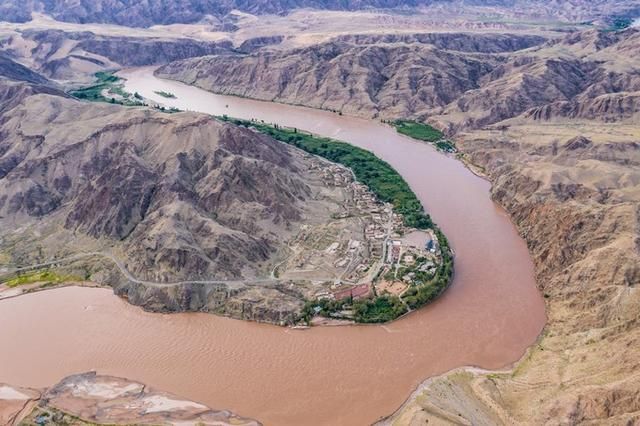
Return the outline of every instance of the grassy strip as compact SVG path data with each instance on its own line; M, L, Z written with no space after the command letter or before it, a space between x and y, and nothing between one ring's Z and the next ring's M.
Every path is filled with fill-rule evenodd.
M174 99L177 97L172 93L164 91L154 91L154 93L166 98Z
M79 99L97 102L103 102L125 106L148 106L144 101L143 97L137 92L133 94L126 92L123 88L122 79L112 73L104 72L99 72L95 74L97 81L95 85L69 92L71 95ZM180 109L173 107L168 108L158 105L152 106L152 108L165 113L172 113L181 112ZM168 92L155 92L167 98L175 98L175 95ZM110 97L103 94L106 90L107 94L120 96L120 100L115 97Z
M341 311L346 310L352 311L354 320L359 323L383 323L391 321L406 313L407 308L400 298L394 295L384 295L370 299L352 300L351 298L347 298L340 300L332 300L324 299L307 301L301 311L300 318L308 323L316 314L328 318L343 319L351 319L351 317L341 315Z
M354 319L360 323L383 323L391 321L399 317L407 312L407 306L401 301L399 297L394 295L384 295L369 299L358 300L353 303Z
M48 285L57 284L70 281L81 281L82 278L73 275L65 274L67 275L59 274L50 270L45 270L41 271L37 271L20 274L14 278L7 281L5 283L8 287L13 288L23 285L34 284L32 283L43 282Z
M413 121L405 120L396 120L393 124L398 132L416 139L429 142L437 142L444 137L443 133L429 125Z
M439 150L447 152L456 152L455 144L445 138L443 133L429 125L409 120L397 120L392 123L396 130L400 133L415 139L431 143L435 145Z
M404 180L391 166L368 151L333 139L316 136L293 129L245 120L226 117L220 119L242 126L251 127L278 140L292 145L312 154L320 156L333 162L341 164L352 169L357 179L368 187L381 201L392 203L395 212L403 215L405 225L412 228L427 229L434 227L432 220L425 212L419 200Z
M97 72L95 76L97 80L96 84L70 92L71 95L79 99L97 102L105 102L127 106L144 106L145 104L136 97L133 97L128 93L124 91L120 83L121 79L112 73L106 72ZM102 94L105 90L110 94L121 96L122 100L119 100L114 97L108 97Z

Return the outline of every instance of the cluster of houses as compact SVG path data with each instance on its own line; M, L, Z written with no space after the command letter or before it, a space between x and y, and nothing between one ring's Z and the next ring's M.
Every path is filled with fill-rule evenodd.
M390 240L387 242L386 263L386 272L390 271L394 274L395 280L400 281L409 285L420 284L420 280L417 279L418 275L424 276L425 274L432 275L436 272L437 266L440 261L439 245L437 237L433 231L429 229L426 233L424 244L421 248L409 244L405 244L400 240ZM398 276L398 271L403 271L402 275Z
M439 251L437 238L433 232L428 231L422 248L404 244L400 237L406 230L401 215L394 213L391 204L380 202L368 187L356 181L351 171L345 167L316 160L312 167L320 169L323 182L327 186L345 188L349 194L349 201L342 212L334 215L335 219L354 217L362 218L363 228L363 241L354 236L347 240L332 242L324 251L335 259L333 266L344 271L343 275L315 294L318 299L340 300L346 298L356 299L368 297L374 292L374 283L366 282L368 273L371 278L380 272L399 271L408 271L402 276L397 276L392 280L405 288L412 284L417 273L433 273L438 263L437 257Z

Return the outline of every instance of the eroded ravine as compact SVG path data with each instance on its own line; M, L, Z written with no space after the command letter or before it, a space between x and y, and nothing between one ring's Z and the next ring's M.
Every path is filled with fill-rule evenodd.
M46 386L71 373L94 369L102 373L128 377L214 407L227 408L241 415L256 418L268 424L366 424L392 412L424 378L464 365L498 368L516 361L536 338L544 324L544 304L533 279L533 266L525 246L506 214L489 199L489 183L473 175L458 161L436 153L431 147L396 134L394 130L382 124L304 108L215 95L187 85L155 78L149 68L124 72L127 90L178 108L243 118L257 118L330 136L373 151L402 174L449 239L456 253L455 279L449 290L433 304L389 325L329 328L299 331L199 314L162 315L145 313L119 299L106 290L67 288L0 301L0 340L13 343L0 352L0 381L31 387ZM175 94L178 99L165 99L153 92L163 90Z

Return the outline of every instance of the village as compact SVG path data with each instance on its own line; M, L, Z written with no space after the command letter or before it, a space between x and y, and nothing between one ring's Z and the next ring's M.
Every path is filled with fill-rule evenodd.
M317 226L305 226L289 245L293 254L282 266L278 277L291 280L308 280L313 284L309 299L331 301L368 299L374 296L391 295L400 297L409 288L427 283L435 274L438 266L442 261L437 235L433 230L414 230L406 227L402 216L394 212L391 204L382 202L364 185L356 181L352 171L346 167L315 158L312 167L321 171L323 183L328 187L342 189L347 195L340 211L334 214L330 223ZM351 310L345 309L331 316L345 320L353 319Z

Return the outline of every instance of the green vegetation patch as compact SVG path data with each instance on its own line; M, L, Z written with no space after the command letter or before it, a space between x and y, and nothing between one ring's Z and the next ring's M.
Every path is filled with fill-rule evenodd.
M164 91L155 91L153 92L163 97L168 98L174 99L177 97L172 93Z
M121 78L109 72L99 72L95 74L96 84L70 92L71 95L79 99L97 102L103 102L125 106L148 106L144 101L143 97L137 92L132 94L124 90L124 86ZM155 105L151 107L164 113L172 113L181 112L180 109L173 107L168 108L159 105ZM167 98L176 98L172 93L160 91L156 91L156 93Z
M610 30L614 31L618 31L623 30L629 28L633 23L634 21L635 20L629 17L617 17L613 19L612 24Z
M40 270L42 271L37 271L22 273L4 283L9 287L12 288L24 285L40 282L46 283L46 285L50 285L73 281L82 281L81 277L68 274L60 274L50 270Z
M116 76L111 72L101 72L103 71L95 73L95 76L98 81L98 83L114 83L119 82L120 78Z
M391 321L406 313L408 310L405 304L401 301L399 297L390 295L385 295L370 299L365 299L354 302L353 307L356 321L362 323L382 323Z
M453 274L453 258L448 241L442 232L438 229L435 229L440 247L442 257L442 261L439 265L433 277L427 282L423 284L409 287L406 292L402 294L402 298L407 305L412 309L416 309L430 302L442 293L451 281Z
M447 152L456 152L455 145L450 141L444 138L444 134L440 131L427 124L408 120L397 120L392 123L398 132L412 138L434 144L439 150Z
M137 97L123 90L122 79L110 72L98 72L94 75L96 79L96 84L70 92L71 95L79 99L97 102L105 102L127 106L144 106L145 104Z
M393 124L397 131L402 134L412 137L412 138L429 142L436 142L444 138L443 133L429 125L413 121L405 120L396 120Z
M318 299L306 301L301 311L300 317L308 323L314 315L318 315L329 318L337 318L344 319L338 313L346 308L352 301L349 297L341 300Z
M381 201L392 203L395 212L403 215L405 226L420 229L428 229L434 227L432 220L424 211L423 207L404 179L387 163L368 151L333 139L316 136L293 129L245 120L230 118L223 115L222 120L246 127L251 127L278 140L295 146L309 153L317 155L350 168L354 173L357 179L369 188Z
M300 319L308 322L316 315L328 318L354 320L359 323L383 323L391 321L406 313L408 310L406 306L399 297L391 295L386 295L368 299L353 300L352 298L347 298L340 300L319 299L307 301L304 306L300 315Z

